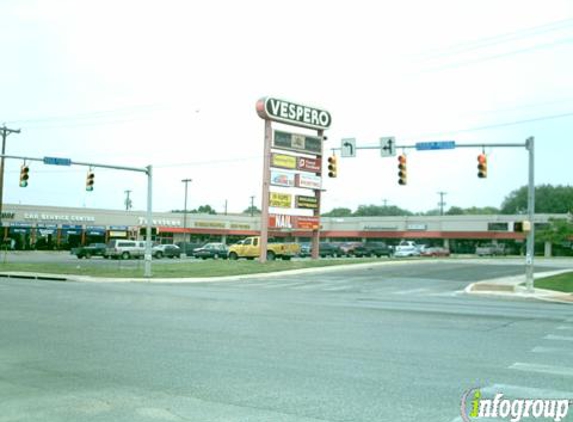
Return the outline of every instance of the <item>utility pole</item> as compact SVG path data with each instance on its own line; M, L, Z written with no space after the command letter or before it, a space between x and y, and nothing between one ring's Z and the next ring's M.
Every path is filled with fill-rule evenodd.
M382 199L383 205L385 207L387 207L388 199Z
M438 191L440 192L436 192L440 195L440 201L438 204L438 205L440 208L440 216L443 216L444 214L444 207L446 204L444 201L444 197L447 193L448 192Z
M5 124L0 129L2 136L2 157L0 161L0 230L2 230L1 236L0 240L4 241L4 229L2 223L2 216L3 194L4 169L5 167L5 145L7 136L12 133L19 133L22 131L19 129L13 129L7 128Z
M187 231L186 233L187 225L187 209L188 187L188 183L192 181L192 179L182 179L182 182L185 183L185 189L184 210L184 220L183 224L184 234L184 245L183 256L186 257L187 247Z
M225 200L224 213L224 215L227 215L228 207L228 200Z
M250 216L253 217L254 213L254 200L255 196L254 195L250 197L251 199Z
M130 193L133 191L129 190L125 190L126 197L125 202L126 211L129 211L132 207L132 202L130 198Z

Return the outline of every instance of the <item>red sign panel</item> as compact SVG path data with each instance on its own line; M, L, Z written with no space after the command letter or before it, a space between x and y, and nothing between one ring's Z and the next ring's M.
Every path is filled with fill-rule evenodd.
M295 227L298 229L302 229L317 230L320 228L320 224L319 217L313 217L297 216L295 222Z
M306 171L314 173L321 173L321 164L322 164L321 160L313 158L297 157L297 169L299 170Z

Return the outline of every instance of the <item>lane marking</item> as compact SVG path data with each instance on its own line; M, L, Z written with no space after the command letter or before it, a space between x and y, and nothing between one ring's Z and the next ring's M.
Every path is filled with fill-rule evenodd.
M555 328L558 330L573 330L573 325L562 325Z

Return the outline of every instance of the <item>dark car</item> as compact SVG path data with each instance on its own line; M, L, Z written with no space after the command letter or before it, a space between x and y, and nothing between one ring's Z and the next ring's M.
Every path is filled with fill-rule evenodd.
M181 254L181 249L177 245L171 244L164 244L158 245L153 247L152 252L153 257L159 259L164 257L173 258L180 258Z
M184 253L188 256L192 256L193 254L193 250L202 246L206 243L204 242L199 243L195 242L177 242L175 243L180 249L182 254Z
M387 245L383 242L367 242L363 244L356 246L353 250L353 255L357 257L374 256L378 257L385 256L389 256L393 255L393 251L391 247Z
M319 247L319 256L322 257L338 257L344 255L338 243L330 242L320 242Z
M228 252L228 248L225 244L221 243L208 243L203 246L199 248L193 249L193 255L197 258L206 259L210 258L214 259L223 258L227 258Z
M94 256L104 256L107 246L105 243L95 243L87 246L83 246L71 249L71 254L76 255L78 259L84 258L88 259Z

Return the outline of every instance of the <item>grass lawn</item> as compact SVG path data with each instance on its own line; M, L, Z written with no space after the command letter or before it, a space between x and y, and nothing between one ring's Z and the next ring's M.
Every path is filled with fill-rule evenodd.
M153 261L152 268L152 278L184 278L229 276L282 271L307 268L323 267L337 265L348 265L371 262L384 262L385 259L374 259L340 260L323 259L319 260L269 261L263 264L255 260L240 260L236 261L220 260L209 260L198 262L194 261L166 264ZM70 274L109 278L143 278L144 272L144 262L140 260L136 262L132 261L128 262L119 260L115 261L95 262L91 260L73 264L51 263L0 263L0 273L10 271L66 275Z
M538 288L553 290L564 292L569 292L573 293L573 272L569 272L563 274L545 278L537 280L535 280L535 287Z

